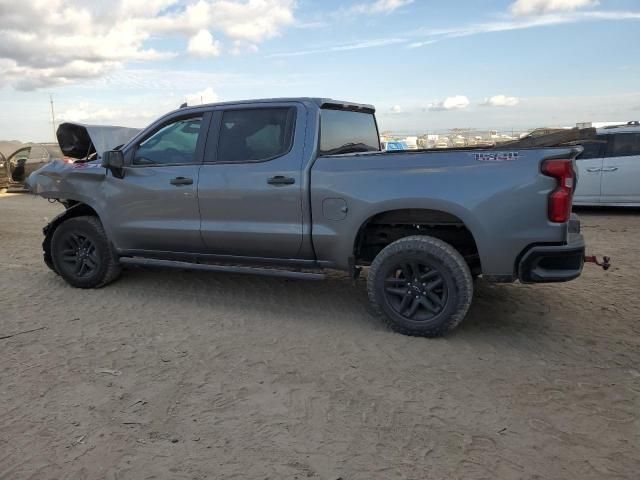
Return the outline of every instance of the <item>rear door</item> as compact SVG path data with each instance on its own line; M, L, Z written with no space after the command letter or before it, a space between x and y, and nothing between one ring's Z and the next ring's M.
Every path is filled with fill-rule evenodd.
M606 204L640 204L640 132L622 133L613 134L607 150L602 169L602 180L601 203Z
M306 122L306 107L296 102L267 103L263 107L237 105L219 109L214 112L204 162L199 175L198 194L201 217L201 234L208 253L250 257L297 258L303 239L302 195L303 189L302 164Z
M606 139L599 139L596 141L582 143L584 150L577 158L576 161L578 172L578 178L576 191L574 195L574 204L583 204L592 205L600 203L602 170L604 157L604 153L606 149Z

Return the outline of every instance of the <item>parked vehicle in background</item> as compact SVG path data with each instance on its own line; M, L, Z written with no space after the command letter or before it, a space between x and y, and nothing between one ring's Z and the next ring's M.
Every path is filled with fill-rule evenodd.
M402 141L407 145L407 149L412 150L416 150L419 148L418 145L418 137L416 136L406 136Z
M574 205L597 206L640 206L640 126L635 122L626 125L600 128L596 129L597 135L596 139L583 142L584 151L577 157L578 179L574 200Z
M563 148L381 152L373 106L316 98L292 98L222 103L179 109L157 120L120 149L104 152L102 162L68 165L54 161L30 176L28 183L32 192L62 202L68 209L44 227L44 262L73 287L99 288L116 279L123 264L276 275L300 278L320 278L324 269L342 269L356 279L363 267L368 267L367 289L372 308L392 329L408 335L435 336L449 332L465 318L473 296L473 276L481 275L489 282L569 282L582 272L585 247L578 218L570 212L575 181L574 157L582 151L580 147Z
M437 149L445 149L450 148L452 144L451 143L450 139L447 137L440 137L435 143L434 148Z
M467 146L467 143L466 138L460 135L456 135L452 140L453 148L461 148Z
M24 187L24 183L27 177L33 172L54 159L62 159L63 155L58 145L45 143L40 144L35 143L24 145L7 157L0 154L0 188L5 189L20 189Z
M382 150L389 151L398 151L407 150L409 149L408 145L404 142L400 141L387 141L385 142L381 142L381 146Z

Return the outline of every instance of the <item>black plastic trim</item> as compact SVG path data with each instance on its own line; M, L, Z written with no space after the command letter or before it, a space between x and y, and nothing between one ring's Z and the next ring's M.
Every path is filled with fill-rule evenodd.
M324 273L291 271L243 266L221 265L213 265L170 260L144 258L130 257L124 257L119 260L121 264L132 265L147 267L172 268L229 273L258 275L276 277L311 280L321 280L325 278Z
M564 282L572 280L580 276L584 263L585 243L581 234L571 234L569 243L565 245L538 245L530 247L524 252L518 266L518 278L523 283L535 283Z

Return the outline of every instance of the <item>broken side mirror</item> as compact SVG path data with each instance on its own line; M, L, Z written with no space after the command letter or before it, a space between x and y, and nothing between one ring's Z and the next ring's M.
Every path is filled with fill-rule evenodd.
M102 156L102 161L101 166L105 168L110 170L115 177L120 178L124 178L124 155L122 150L110 150L104 152Z

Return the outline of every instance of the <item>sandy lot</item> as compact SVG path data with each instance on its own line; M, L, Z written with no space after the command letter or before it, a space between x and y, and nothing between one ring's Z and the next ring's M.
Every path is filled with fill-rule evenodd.
M0 479L436 479L631 479L640 476L640 212L588 211L581 214L590 251L611 254L615 266L607 273L588 265L582 278L567 284L534 286L477 284L475 302L467 319L452 336L436 340L411 338L392 333L368 315L364 281L354 285L340 274L320 283L234 275L132 269L106 289L91 291L74 290L47 269L40 258L41 227L62 208L30 195L0 196L0 337L31 329L42 329L0 340Z

